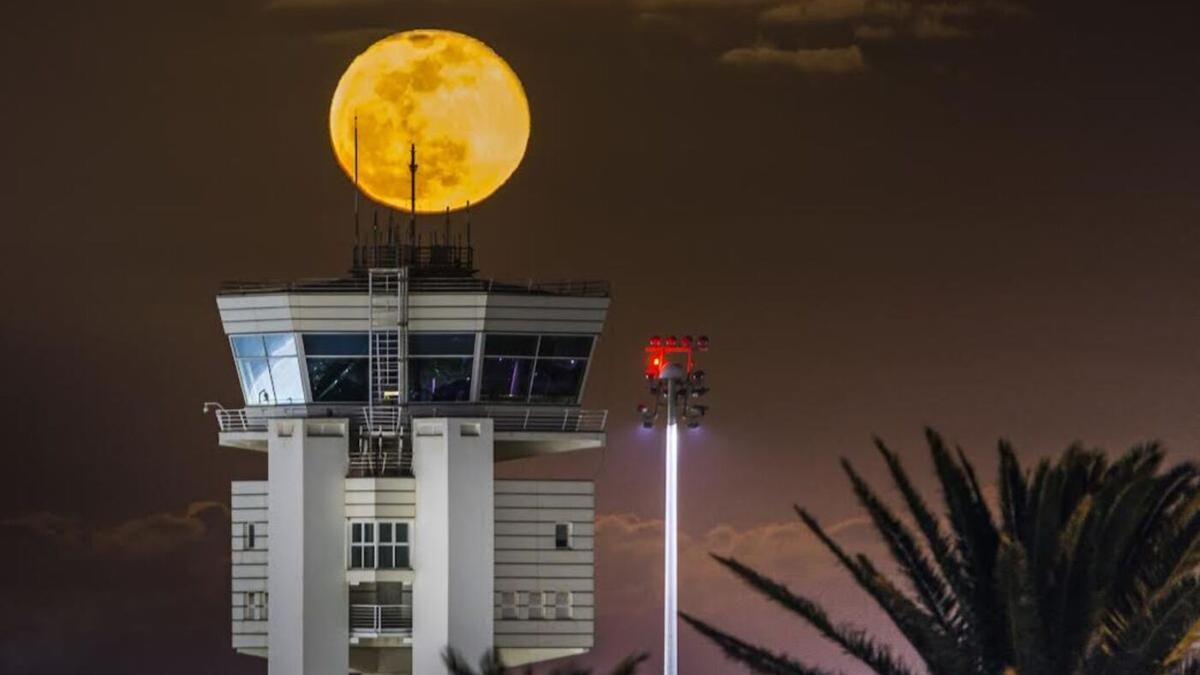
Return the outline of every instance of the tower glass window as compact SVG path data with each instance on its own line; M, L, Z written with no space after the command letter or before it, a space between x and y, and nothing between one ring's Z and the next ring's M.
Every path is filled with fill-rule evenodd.
M338 334L304 334L303 339L307 372L311 391L311 400L315 402L357 402L366 401L368 397L369 364L368 353L368 336L364 333L342 333Z
M276 334L237 335L231 337L231 343L246 405L269 405L304 402L304 391L294 337L291 333Z
M485 401L527 403L578 404L594 337L573 335L543 335L487 334L484 347L484 360L481 370L480 399Z
M475 338L474 333L414 333L409 336L408 372L409 400L413 402L464 402L470 400Z

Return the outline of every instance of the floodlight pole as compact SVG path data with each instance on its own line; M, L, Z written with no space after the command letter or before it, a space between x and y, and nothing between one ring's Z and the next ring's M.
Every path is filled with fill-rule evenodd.
M705 373L694 368L693 351L707 351L709 338L685 336L680 340L671 335L665 339L654 336L646 348L646 376L653 398L653 405L638 405L644 428L653 428L661 407L666 413L664 531L664 675L678 675L678 471L679 459L678 430L680 418L684 420L689 428L697 428L708 407L695 402L709 391L704 384Z
M667 384L667 416L665 461L666 467L665 515L664 570L664 675L676 675L678 662L677 646L677 626L678 606L677 602L678 504L678 430L675 412L675 378L669 378Z

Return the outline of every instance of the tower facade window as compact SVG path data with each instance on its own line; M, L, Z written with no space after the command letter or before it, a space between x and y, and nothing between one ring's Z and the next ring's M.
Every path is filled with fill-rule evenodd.
M256 548L256 531L254 523L248 523L246 526L246 533L245 548L249 550Z
M350 569L406 569L411 567L411 524L407 521L377 521L357 520L350 523L349 552L348 560Z

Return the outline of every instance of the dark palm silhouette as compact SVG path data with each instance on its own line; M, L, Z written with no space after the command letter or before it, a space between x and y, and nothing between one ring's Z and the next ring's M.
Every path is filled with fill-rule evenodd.
M443 660L448 670L451 675L516 675L514 671L505 666L498 653L494 650L487 653L481 658L478 671L469 663L454 649L447 648L443 654ZM640 666L649 657L645 652L625 658L614 670L610 671L611 675L634 675ZM550 675L593 675L593 670L568 666L554 670ZM526 667L525 675L531 675L533 671L532 667Z
M1041 461L1031 473L1022 470L1009 443L999 445L998 514L994 512L961 448L952 453L934 431L926 433L942 494L946 518L938 518L912 484L897 455L877 439L876 444L908 512L902 520L845 460L843 465L855 493L903 575L903 585L883 575L868 557L845 552L806 510L796 507L799 517L888 616L921 659L923 668L903 662L889 647L853 625L833 622L824 608L732 558L713 557L758 592L799 616L878 675L988 675L1017 672L1021 675L1200 675L1200 666L1187 663L1200 631L1200 471L1190 462L1163 470L1164 452L1156 444L1136 446L1110 463L1103 452L1072 446L1055 462ZM752 671L780 675L825 675L831 672L745 641L684 613L687 622Z

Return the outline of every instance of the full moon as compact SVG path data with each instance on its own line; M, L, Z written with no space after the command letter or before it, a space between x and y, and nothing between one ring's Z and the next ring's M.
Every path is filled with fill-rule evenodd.
M512 175L525 153L530 133L530 109L520 81L507 63L481 41L462 34L443 30L416 30L398 33L378 41L355 58L340 79L332 99L329 123L335 157L352 181L356 173L355 128L357 123L357 180L359 188L372 199L405 211L413 210L410 197L410 147L415 143L417 168L415 212L428 213L459 209L487 198Z

